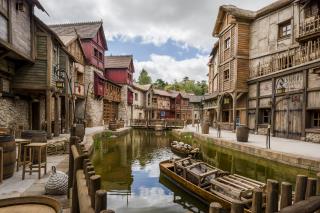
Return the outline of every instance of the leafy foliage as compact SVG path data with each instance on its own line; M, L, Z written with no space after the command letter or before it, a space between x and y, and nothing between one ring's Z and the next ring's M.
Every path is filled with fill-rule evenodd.
M190 93L194 93L196 95L203 95L207 92L208 88L206 81L200 81L202 82L191 80L187 77L184 77L182 81L179 82L175 80L174 83L170 84L169 84L166 86L165 87L166 90L174 90L182 92Z
M141 85L151 84L152 82L152 81L151 77L150 77L148 72L144 69L142 69L138 78L138 83Z

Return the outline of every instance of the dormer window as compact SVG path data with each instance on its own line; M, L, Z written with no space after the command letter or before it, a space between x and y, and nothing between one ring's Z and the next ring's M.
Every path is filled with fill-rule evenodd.
M292 33L292 31L291 20L289 20L280 24L279 25L279 39L290 37L290 36Z

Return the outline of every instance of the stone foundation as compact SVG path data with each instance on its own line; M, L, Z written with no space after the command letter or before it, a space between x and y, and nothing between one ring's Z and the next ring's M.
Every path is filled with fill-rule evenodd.
M88 95L86 113L86 117L87 125L88 127L101 126L103 125L103 99L101 98L99 99L95 97L94 90L94 73L95 71L100 73L103 74L102 71L101 71L97 69L92 66L86 66L85 69L85 88L88 88L88 84L90 83L89 91Z
M29 129L29 105L27 100L17 99L12 98L0 97L0 126L14 128L18 128Z
M316 143L320 143L320 133L306 133L306 141L309 142Z

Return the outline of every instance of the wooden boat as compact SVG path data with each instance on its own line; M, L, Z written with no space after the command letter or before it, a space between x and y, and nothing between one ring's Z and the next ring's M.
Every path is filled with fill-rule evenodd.
M252 200L252 190L255 188L265 189L265 184L254 180L237 175L231 175L228 173L205 163L192 160L191 157L177 160L167 160L160 163L160 170L162 175L163 175L178 186L207 204L214 202L218 202L226 209L230 209L231 203L242 203L245 207L245 212L249 213ZM236 187L238 183L239 187Z
M178 141L174 141L170 144L171 150L172 152L181 157L186 157L191 156L195 158L197 158L199 156L200 152L199 148L193 148L189 145L182 142L180 142L181 143L180 145ZM188 146L188 148L185 148L185 146Z

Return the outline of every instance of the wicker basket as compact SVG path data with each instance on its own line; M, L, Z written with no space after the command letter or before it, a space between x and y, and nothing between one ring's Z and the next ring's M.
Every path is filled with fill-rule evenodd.
M52 173L49 178L45 186L45 190L46 194L53 195L64 195L67 193L68 189L68 176L64 173L60 171L56 171L56 169L53 165L52 169Z

